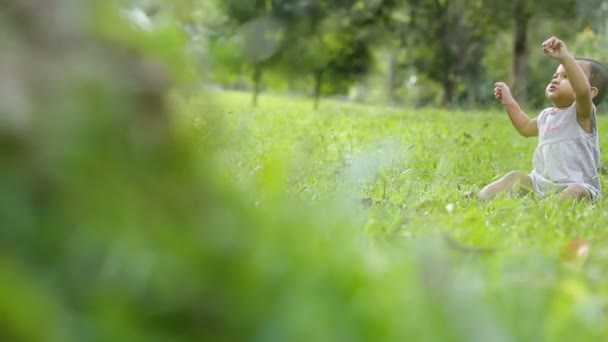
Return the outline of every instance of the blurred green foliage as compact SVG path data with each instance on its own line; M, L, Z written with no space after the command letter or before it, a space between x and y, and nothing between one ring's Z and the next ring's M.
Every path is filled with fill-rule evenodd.
M449 106L478 106L493 103L492 84L498 80L509 82L520 96L527 105L538 109L545 103L543 90L551 73L548 61L537 46L549 36L557 35L573 47L577 34L590 29L599 37L607 36L605 16L608 11L608 2L602 0L576 1L572 0L499 2L487 0L430 1L426 0L330 1L302 0L274 0L270 1L218 1L207 18L198 17L195 25L212 29L208 36L215 73L204 80L235 89L262 90L310 95L316 97L355 94L349 98L371 102L386 102L410 105L434 105L437 97L441 98L441 104ZM257 38L247 39L256 49L265 51L270 57L257 65L261 69L256 73L242 48L243 42L232 46L233 53L227 53L224 42L232 36L239 36L250 23L269 20L281 23L275 30L280 38L271 52L264 48L263 39L267 34L254 34ZM421 80L420 84L411 84L412 75ZM201 8L196 2L189 2L193 9ZM595 47L601 51L605 50L603 42ZM218 21L218 11L226 16ZM224 59L227 54L233 58Z
M606 252L602 245L604 214L590 205L567 210L549 201L503 199L485 206L459 198L457 184L477 185L503 170L507 161L521 167L531 142L520 139L502 163L496 149L510 141L501 125L491 123L496 117L477 113L457 126L450 117L464 114L432 110L407 114L382 108L335 104L322 116L303 108L302 102L274 99L256 112L241 95L179 91L194 64L186 55L184 35L167 12L166 23L148 31L135 29L116 3L66 0L32 3L10 0L0 14L3 53L0 57L0 70L5 71L0 92L0 341L382 340L453 341L488 340L601 340L606 338ZM568 268L555 259L556 249L578 233L597 242L585 267ZM471 245L491 245L498 253L487 255L447 245L442 230ZM487 122L496 141L475 130ZM445 204L456 203L455 216L446 211Z

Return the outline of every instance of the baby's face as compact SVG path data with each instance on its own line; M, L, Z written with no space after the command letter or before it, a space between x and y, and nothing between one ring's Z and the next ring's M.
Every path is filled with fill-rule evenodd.
M559 65L551 81L546 88L546 97L553 103L555 107L562 108L570 106L575 100L575 95L570 83L568 76L563 65ZM577 61L587 77L589 76L590 67L588 62L581 61Z

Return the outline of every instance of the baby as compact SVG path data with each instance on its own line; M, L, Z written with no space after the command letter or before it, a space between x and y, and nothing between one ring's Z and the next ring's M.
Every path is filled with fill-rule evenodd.
M538 144L533 157L533 170L529 174L517 171L511 171L498 180L486 186L477 193L480 198L489 199L502 192L525 192L532 191L539 195L558 194L562 200L596 199L601 197L601 188L598 173L600 155L595 106L603 100L608 89L608 68L600 62L585 58L574 58L569 52L565 44L556 37L551 37L542 44L544 54L557 60L560 64L546 88L546 96L554 106L541 111L537 118L531 119L523 112L505 83L497 82L494 89L495 97L502 102L515 129L524 137L539 136Z

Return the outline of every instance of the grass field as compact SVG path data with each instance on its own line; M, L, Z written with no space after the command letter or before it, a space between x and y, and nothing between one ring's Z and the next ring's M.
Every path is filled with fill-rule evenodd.
M305 340L424 340L501 341L608 340L608 212L603 199L593 204L562 205L553 198L503 196L486 203L464 197L463 192L478 188L512 170L530 171L536 139L519 137L498 104L493 111L450 111L443 109L413 109L380 107L325 101L315 113L309 100L262 95L258 109L249 107L249 94L218 92L191 100L188 106L203 143L214 142L213 159L222 175L222 181L236 188L242 202L258 217L252 224L251 243L259 247L257 263L249 260L266 289L273 275L279 284L264 319L258 322L257 336ZM210 100L220 108L220 120L208 121L199 112ZM608 117L599 118L601 149L608 147Z

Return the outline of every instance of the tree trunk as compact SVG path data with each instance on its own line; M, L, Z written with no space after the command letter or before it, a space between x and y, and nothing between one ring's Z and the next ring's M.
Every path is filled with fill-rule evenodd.
M455 81L453 76L452 76L454 68L456 56L452 53L451 42L451 35L452 33L449 28L448 2L443 3L439 0L435 0L435 6L437 21L443 24L439 26L439 35L444 53L443 54L443 59L441 83L442 83L444 92L443 97L443 105L448 106L452 104L455 90Z
M470 80L466 83L467 85L467 101L469 105L470 106L474 106L476 105L479 98L479 86L480 82L477 77L474 77L469 79Z
M253 83L254 84L253 91L252 103L253 107L256 107L258 102L258 95L260 90L260 86L262 73L262 67L258 65L255 65L252 77Z
M530 17L526 10L525 0L516 0L514 5L513 40L513 55L512 76L513 94L516 100L521 104L525 104L527 97L527 59L528 55L527 42L527 30Z
M314 98L314 102L313 106L314 110L318 109L319 102L321 94L321 90L323 78L323 71L316 71L314 75L314 92L313 94Z
M455 86L456 84L454 80L449 77L448 76L445 80L444 78L443 86L444 90L443 103L444 106L448 106L452 104L454 98Z
M394 54L394 52L389 50L387 57L387 99L390 104L394 104L396 101L395 93L396 81L396 69L397 71L396 60Z

